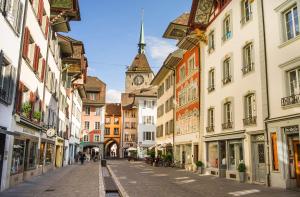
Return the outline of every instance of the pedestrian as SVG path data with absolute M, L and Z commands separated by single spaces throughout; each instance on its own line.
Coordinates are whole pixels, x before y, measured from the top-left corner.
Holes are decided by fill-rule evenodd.
M 85 156 L 86 155 L 82 153 L 80 156 L 80 160 L 82 165 L 84 164 Z

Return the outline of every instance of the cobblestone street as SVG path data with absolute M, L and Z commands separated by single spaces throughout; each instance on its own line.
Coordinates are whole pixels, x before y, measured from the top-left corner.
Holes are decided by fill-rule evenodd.
M 129 162 L 125 160 L 121 160 L 117 161 L 108 161 L 109 166 L 126 192 L 128 196 L 133 197 L 165 197 L 169 196 L 176 197 L 213 197 L 236 196 L 257 197 L 262 196 L 283 197 L 299 197 L 300 193 L 295 191 L 285 191 L 285 190 L 269 188 L 261 185 L 251 184 L 245 184 L 226 179 L 219 178 L 212 176 L 200 176 L 197 174 L 174 168 L 153 167 L 142 162 Z
M 91 162 L 83 165 L 73 165 L 58 169 L 42 176 L 38 176 L 15 187 L 1 193 L 0 194 L 1 197 L 62 197 L 99 197 L 99 162 Z

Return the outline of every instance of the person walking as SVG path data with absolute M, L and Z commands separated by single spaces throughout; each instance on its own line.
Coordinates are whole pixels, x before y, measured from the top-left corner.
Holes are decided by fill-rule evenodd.
M 85 154 L 82 153 L 80 156 L 81 165 L 85 164 L 84 163 L 85 158 Z

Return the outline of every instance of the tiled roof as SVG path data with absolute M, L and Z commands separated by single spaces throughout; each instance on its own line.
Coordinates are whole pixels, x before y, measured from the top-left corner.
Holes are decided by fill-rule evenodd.
M 154 73 L 153 72 L 148 62 L 147 58 L 145 54 L 141 53 L 142 54 L 137 54 L 133 61 L 131 65 L 128 69 L 127 72 L 150 72 Z
M 106 115 L 110 116 L 114 115 L 119 116 L 121 116 L 121 104 L 119 103 L 109 103 L 107 104 L 106 105 Z

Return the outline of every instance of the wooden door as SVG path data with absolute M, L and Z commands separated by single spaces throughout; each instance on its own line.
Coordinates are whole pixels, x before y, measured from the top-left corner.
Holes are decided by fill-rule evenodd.
M 296 178 L 297 182 L 297 186 L 300 187 L 300 142 L 298 141 L 293 141 L 294 153 L 295 166 Z

